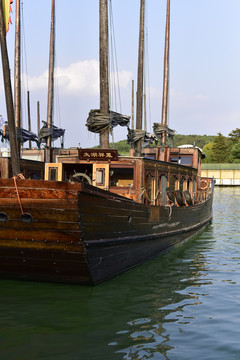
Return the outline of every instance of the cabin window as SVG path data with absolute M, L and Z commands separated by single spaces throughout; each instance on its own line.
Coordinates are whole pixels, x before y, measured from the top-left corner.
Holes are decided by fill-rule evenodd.
M 130 167 L 126 168 L 120 168 L 110 167 L 109 174 L 109 185 L 111 186 L 124 187 L 128 187 L 132 185 L 133 185 L 134 177 L 134 169 Z
M 170 162 L 174 163 L 178 163 L 179 161 L 179 157 L 177 156 L 171 156 L 170 158 Z
M 26 174 L 26 178 L 29 179 L 40 180 L 42 178 L 41 173 L 41 171 L 39 170 L 34 170 L 30 171 L 27 171 Z
M 193 156 L 191 155 L 171 155 L 170 158 L 170 162 L 183 165 L 188 166 L 192 166 L 193 162 Z
M 58 178 L 58 168 L 54 167 L 50 168 L 52 167 L 49 167 L 49 171 L 48 178 L 50 180 L 56 181 Z
M 88 182 L 91 184 L 93 179 L 92 178 L 92 172 L 93 172 L 91 164 L 69 164 L 65 163 L 67 164 L 63 164 L 64 168 L 64 179 L 67 180 L 80 180 L 84 182 Z M 78 174 L 78 176 L 75 175 Z
M 156 153 L 146 153 L 142 154 L 143 157 L 149 159 L 156 160 Z
M 96 186 L 104 186 L 105 182 L 105 169 L 103 168 L 97 168 L 96 173 Z
M 192 156 L 181 156 L 181 164 L 184 165 L 188 166 L 192 166 L 192 162 L 193 158 Z

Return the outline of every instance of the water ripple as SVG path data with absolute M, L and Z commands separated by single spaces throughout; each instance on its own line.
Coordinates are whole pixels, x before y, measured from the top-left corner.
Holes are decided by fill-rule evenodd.
M 1 309 L 0 326 L 0 341 L 1 360 L 23 359 L 28 360 L 40 359 L 49 360 L 147 360 L 191 360 L 195 359 L 212 360 L 240 360 L 240 331 L 239 327 L 240 313 L 240 219 L 239 214 L 240 188 L 217 188 L 215 193 L 213 222 L 198 236 L 170 250 L 154 261 L 149 262 L 97 287 L 85 287 L 5 281 L 0 281 L 1 289 L 0 305 Z

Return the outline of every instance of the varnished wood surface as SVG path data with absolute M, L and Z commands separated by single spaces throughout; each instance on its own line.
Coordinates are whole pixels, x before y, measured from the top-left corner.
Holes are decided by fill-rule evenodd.
M 4 222 L 0 222 L 0 274 L 2 277 L 34 280 L 91 283 L 91 277 L 89 273 L 86 258 L 85 250 L 82 239 L 82 227 L 80 221 L 80 215 L 78 209 L 78 191 L 81 190 L 81 184 L 74 184 L 59 182 L 28 180 L 17 180 L 17 183 L 21 204 L 25 213 L 31 214 L 34 222 L 26 223 L 21 220 L 21 211 L 13 179 L 0 179 L 0 211 L 8 215 L 8 221 Z
M 212 198 L 205 202 L 191 207 L 181 207 L 148 206 L 134 202 L 121 196 L 88 185 L 63 182 L 28 180 L 18 180 L 17 184 L 22 206 L 25 212 L 31 214 L 34 222 L 26 223 L 21 220 L 21 211 L 16 194 L 16 190 L 12 179 L 0 179 L 0 212 L 7 213 L 8 221 L 0 223 L 0 276 L 6 277 L 36 280 L 87 283 L 97 283 L 114 276 L 136 265 L 156 256 L 162 251 L 180 241 L 186 239 L 208 223 L 211 218 Z

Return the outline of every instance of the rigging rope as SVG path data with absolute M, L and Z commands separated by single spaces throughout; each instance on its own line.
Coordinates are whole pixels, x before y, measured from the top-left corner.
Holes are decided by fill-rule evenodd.
M 117 57 L 116 44 L 115 36 L 114 23 L 113 13 L 112 6 L 112 1 L 110 0 L 109 2 L 110 24 L 109 22 L 110 32 L 110 55 L 111 53 L 110 62 L 110 76 L 111 80 L 110 82 L 111 86 L 110 97 L 110 103 L 115 97 L 115 109 L 117 109 L 117 97 L 118 97 L 120 112 L 122 112 L 121 99 L 120 89 L 119 76 Z M 111 104 L 110 108 L 113 108 L 113 104 Z M 115 83 L 116 81 L 117 85 Z
M 18 175 L 13 177 L 15 187 L 16 191 L 19 204 L 22 216 L 23 215 L 24 215 L 23 207 L 22 206 L 20 197 L 17 185 L 17 179 L 24 179 L 26 178 L 22 175 L 24 174 L 18 174 Z

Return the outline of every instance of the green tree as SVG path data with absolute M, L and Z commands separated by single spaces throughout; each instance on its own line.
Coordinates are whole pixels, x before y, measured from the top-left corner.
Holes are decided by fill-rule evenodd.
M 227 142 L 227 149 L 226 160 L 230 162 L 233 162 L 233 156 L 231 154 L 233 147 L 237 144 L 240 139 L 240 129 L 238 128 L 234 129 L 236 130 L 232 130 L 232 132 L 227 136 L 229 136 Z
M 211 142 L 205 145 L 204 146 L 202 150 L 204 155 L 205 155 L 205 157 L 202 162 L 205 163 L 212 163 L 212 154 L 213 142 Z
M 238 140 L 238 142 L 234 144 L 231 150 L 230 157 L 230 161 L 234 163 L 240 163 L 240 140 Z
M 215 137 L 214 140 L 212 148 L 212 162 L 215 163 L 221 163 L 225 162 L 226 159 L 227 149 L 225 137 L 220 133 L 217 134 L 219 135 Z
M 230 141 L 235 145 L 240 139 L 240 129 L 238 128 L 234 129 L 236 130 L 232 130 L 232 132 L 228 134 L 229 138 Z

